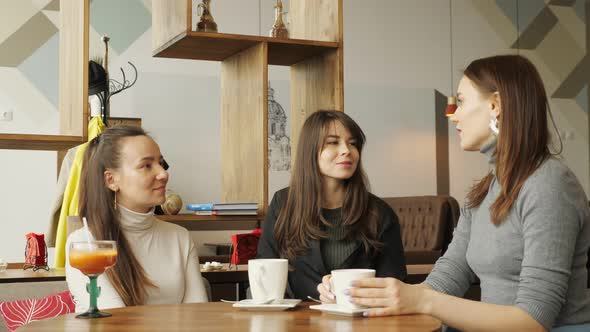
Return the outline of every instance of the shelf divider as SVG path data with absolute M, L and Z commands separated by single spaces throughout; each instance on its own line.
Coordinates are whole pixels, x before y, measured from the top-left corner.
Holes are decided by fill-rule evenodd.
M 83 143 L 87 141 L 86 137 L 78 136 L 48 135 L 18 134 L 0 134 L 0 149 L 25 150 L 38 150 L 55 151 L 66 150 Z
M 259 213 L 264 213 L 264 209 L 267 205 L 268 170 L 267 149 L 268 141 L 267 136 L 268 80 L 267 43 L 259 43 L 223 61 L 221 68 L 221 146 L 222 169 L 221 174 L 222 194 L 221 198 L 222 202 L 258 202 Z

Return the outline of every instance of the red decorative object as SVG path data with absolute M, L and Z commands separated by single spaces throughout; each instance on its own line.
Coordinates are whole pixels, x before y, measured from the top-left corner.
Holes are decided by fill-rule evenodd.
M 231 236 L 232 240 L 232 251 L 230 265 L 235 265 L 246 264 L 248 260 L 256 257 L 257 252 L 258 242 L 262 232 L 260 228 L 258 228 L 249 233 L 239 234 L 235 234 Z
M 39 299 L 30 299 L 7 302 L 0 303 L 0 312 L 9 331 L 13 331 L 25 324 L 35 321 L 43 319 L 56 317 L 61 315 L 75 312 L 75 305 L 70 291 L 65 291 L 60 293 L 55 294 Z
M 47 263 L 47 248 L 46 244 L 44 240 L 44 234 L 28 233 L 26 236 L 27 242 L 25 252 L 25 263 L 23 269 L 33 268 L 33 271 L 40 269 L 50 270 Z
M 451 96 L 449 97 L 448 98 L 448 102 L 447 106 L 445 110 L 445 114 L 447 117 L 451 117 L 455 112 L 457 108 L 456 101 L 456 97 L 452 96 Z

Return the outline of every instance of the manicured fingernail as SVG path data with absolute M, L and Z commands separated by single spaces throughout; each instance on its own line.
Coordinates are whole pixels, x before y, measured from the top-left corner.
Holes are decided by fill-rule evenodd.
M 346 295 L 350 295 L 351 291 L 348 289 L 346 289 L 342 292 Z
M 357 286 L 357 281 L 351 281 L 350 284 L 350 286 L 355 287 Z
M 329 287 L 324 284 L 322 284 L 323 288 L 327 291 L 329 292 L 330 291 Z
M 328 298 L 330 298 L 332 300 L 336 299 L 335 298 L 334 294 L 330 293 L 328 294 Z
M 363 312 L 363 314 L 361 314 L 365 317 L 368 317 L 369 315 L 369 313 L 367 312 Z
M 355 301 L 355 299 L 351 297 L 347 299 L 349 300 L 348 301 L 352 303 L 356 302 Z

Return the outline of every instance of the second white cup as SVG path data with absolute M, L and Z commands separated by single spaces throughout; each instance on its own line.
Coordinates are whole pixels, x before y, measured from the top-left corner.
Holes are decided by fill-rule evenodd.
M 339 270 L 331 270 L 331 288 L 332 292 L 336 297 L 336 302 L 338 306 L 349 309 L 363 309 L 367 307 L 351 303 L 349 300 L 350 297 L 344 294 L 345 290 L 351 287 L 351 282 L 355 280 L 375 277 L 375 269 L 343 269 Z
M 288 259 L 250 259 L 248 262 L 248 276 L 252 298 L 255 303 L 274 304 L 282 303 L 286 289 L 288 272 Z

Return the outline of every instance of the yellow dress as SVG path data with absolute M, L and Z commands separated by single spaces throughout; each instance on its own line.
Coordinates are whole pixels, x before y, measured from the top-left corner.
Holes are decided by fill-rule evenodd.
M 56 234 L 54 266 L 57 268 L 63 268 L 65 265 L 65 246 L 67 238 L 67 220 L 68 216 L 78 216 L 79 212 L 78 210 L 79 188 L 79 181 L 84 153 L 87 147 L 88 143 L 81 144 L 76 152 L 74 160 L 68 180 L 64 193 Z M 95 116 L 89 121 L 88 128 L 88 140 L 91 140 L 101 133 L 106 128 L 100 116 Z

